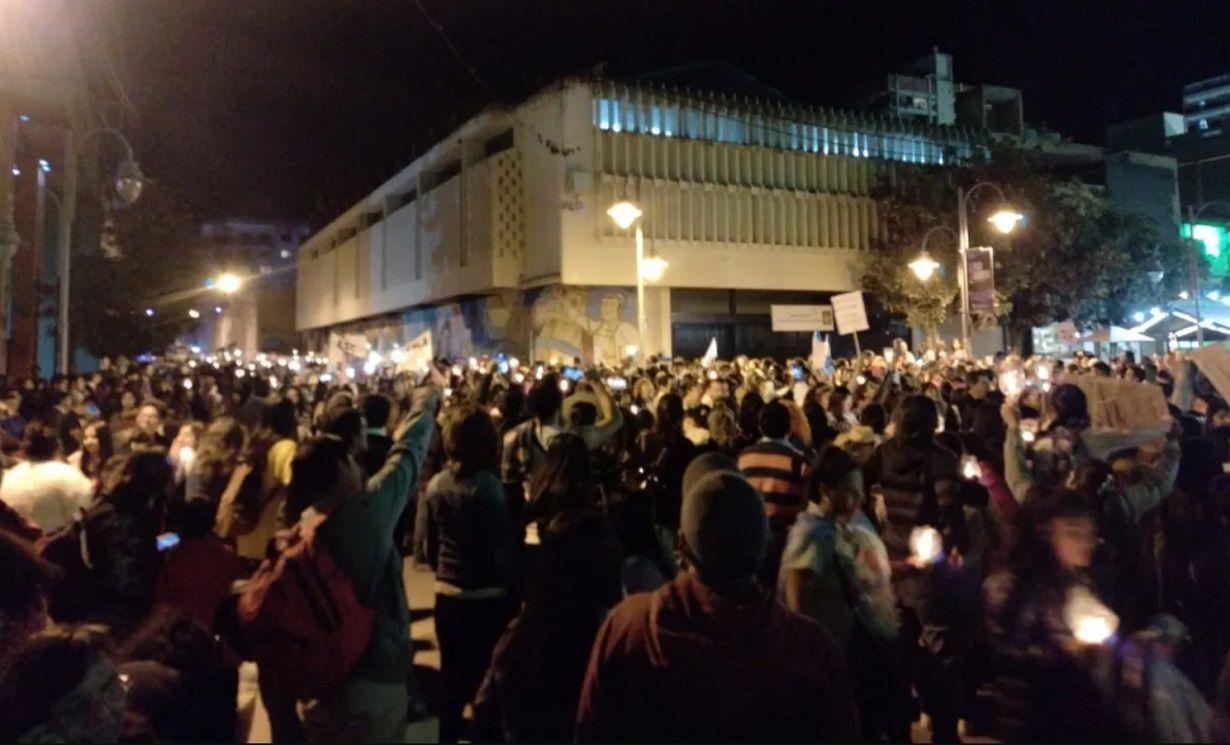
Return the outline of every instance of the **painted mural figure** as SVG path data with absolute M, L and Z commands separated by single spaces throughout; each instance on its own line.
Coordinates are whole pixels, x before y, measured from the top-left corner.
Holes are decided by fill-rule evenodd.
M 639 335 L 636 328 L 630 323 L 623 319 L 623 314 L 626 304 L 625 298 L 622 294 L 615 293 L 604 296 L 601 301 L 600 319 L 592 332 L 595 356 L 594 362 L 613 364 L 626 356 L 628 346 L 639 346 Z

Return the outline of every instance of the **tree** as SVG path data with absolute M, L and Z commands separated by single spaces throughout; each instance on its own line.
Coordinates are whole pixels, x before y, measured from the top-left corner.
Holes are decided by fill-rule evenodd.
M 1195 247 L 1178 239 L 1162 240 L 1149 217 L 1119 213 L 1103 190 L 1054 173 L 1034 150 L 996 146 L 989 160 L 960 169 L 904 168 L 880 186 L 880 209 L 886 236 L 865 266 L 864 283 L 886 308 L 906 315 L 907 321 L 927 328 L 926 321 L 941 315 L 939 303 L 955 313 L 955 296 L 944 278 L 920 292 L 904 281 L 886 281 L 893 266 L 903 267 L 919 251 L 922 234 L 933 225 L 955 226 L 956 186 L 968 187 L 985 180 L 1001 187 L 1010 203 L 1026 215 L 1024 227 L 1006 238 L 983 228 L 982 213 L 998 206 L 981 191 L 970 209 L 971 242 L 975 245 L 990 243 L 996 248 L 997 320 L 1008 328 L 1014 346 L 1024 346 L 1033 327 L 1070 319 L 1083 328 L 1124 322 L 1132 313 L 1188 285 Z M 928 247 L 936 260 L 955 277 L 958 259 L 952 241 L 931 241 Z M 1155 285 L 1148 275 L 1159 268 L 1165 276 Z M 904 309 L 913 302 L 925 307 L 911 313 Z M 1196 260 L 1197 271 L 1208 274 L 1203 260 Z
M 131 355 L 164 349 L 191 321 L 187 314 L 189 297 L 183 297 L 203 281 L 205 268 L 193 217 L 164 189 L 149 189 L 134 206 L 116 210 L 108 219 L 100 249 L 74 257 L 71 309 L 73 343 L 97 355 Z M 155 308 L 154 317 L 146 316 L 146 308 Z

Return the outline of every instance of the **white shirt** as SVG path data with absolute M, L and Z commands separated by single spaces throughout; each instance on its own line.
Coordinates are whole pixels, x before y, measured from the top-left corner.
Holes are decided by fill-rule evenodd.
M 66 463 L 54 461 L 36 463 L 22 462 L 6 472 L 0 484 L 0 499 L 34 525 L 46 532 L 51 532 L 70 524 L 91 501 L 93 493 L 93 483 L 78 469 Z

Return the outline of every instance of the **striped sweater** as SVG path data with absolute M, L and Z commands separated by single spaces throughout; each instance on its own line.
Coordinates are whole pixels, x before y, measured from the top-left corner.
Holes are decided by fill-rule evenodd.
M 804 454 L 782 441 L 765 439 L 745 449 L 739 456 L 738 466 L 748 480 L 763 496 L 767 515 L 771 521 L 792 523 L 794 519 L 806 506 L 804 487 L 810 468 L 807 458 Z

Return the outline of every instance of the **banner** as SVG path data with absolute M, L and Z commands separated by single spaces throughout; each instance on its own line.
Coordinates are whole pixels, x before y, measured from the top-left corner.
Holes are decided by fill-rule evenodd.
M 718 355 L 718 352 L 716 338 L 713 338 L 702 360 L 702 363 L 705 368 L 711 367 L 716 360 Z
M 869 330 L 869 326 L 862 294 L 860 291 L 831 296 L 831 301 L 838 333 L 843 335 Z
M 429 328 L 409 342 L 400 356 L 400 360 L 395 360 L 399 371 L 419 372 L 429 366 L 433 359 L 433 345 L 432 332 Z
M 834 319 L 832 306 L 826 305 L 778 305 L 770 305 L 771 311 L 772 330 L 776 332 L 811 331 L 834 331 Z
M 993 314 L 995 309 L 995 291 L 993 249 L 989 247 L 973 247 L 966 252 L 966 264 L 969 304 L 969 313 L 974 314 Z

